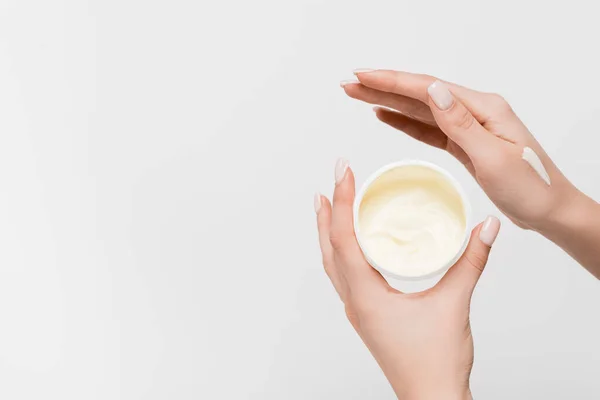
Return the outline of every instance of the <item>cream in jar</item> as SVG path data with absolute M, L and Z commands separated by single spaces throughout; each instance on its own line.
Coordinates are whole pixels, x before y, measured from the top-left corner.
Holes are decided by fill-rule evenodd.
M 416 278 L 430 276 L 446 269 L 454 263 L 463 252 L 468 239 L 467 224 L 468 204 L 457 182 L 446 172 L 435 165 L 418 161 L 392 164 L 378 171 L 367 183 L 357 197 L 355 208 L 355 225 L 357 237 L 362 250 L 370 264 L 384 274 L 401 278 Z

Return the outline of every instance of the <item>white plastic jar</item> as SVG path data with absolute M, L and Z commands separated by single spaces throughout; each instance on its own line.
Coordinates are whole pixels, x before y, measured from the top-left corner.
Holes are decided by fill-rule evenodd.
M 410 160 L 392 163 L 383 167 L 370 176 L 356 196 L 354 207 L 354 227 L 358 242 L 368 262 L 383 275 L 398 279 L 424 279 L 443 273 L 459 259 L 468 244 L 471 210 L 467 197 L 457 180 L 441 167 L 425 161 Z

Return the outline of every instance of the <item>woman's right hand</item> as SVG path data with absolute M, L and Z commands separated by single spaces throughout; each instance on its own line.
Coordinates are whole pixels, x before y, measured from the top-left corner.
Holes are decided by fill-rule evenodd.
M 504 99 L 496 94 L 479 92 L 453 84 L 441 81 L 431 76 L 388 70 L 355 70 L 357 81 L 344 81 L 341 85 L 349 96 L 369 103 L 384 106 L 375 108 L 376 115 L 382 121 L 425 143 L 446 150 L 464 164 L 489 197 L 505 215 L 522 228 L 538 231 L 564 249 L 600 280 L 600 205 L 576 189 L 561 172 Z M 547 184 L 531 165 L 522 159 L 523 151 L 527 146 L 537 154 L 549 176 L 551 184 Z
M 358 81 L 341 83 L 348 96 L 370 103 L 384 106 L 388 108 L 375 107 L 375 113 L 380 120 L 427 144 L 446 150 L 465 165 L 489 197 L 501 211 L 520 227 L 534 229 L 560 211 L 576 192 L 575 188 L 563 175 L 504 99 L 499 95 L 479 92 L 438 80 L 434 77 L 389 70 L 356 70 Z M 551 185 L 547 185 L 530 165 L 521 159 L 524 147 L 532 148 L 541 160 L 550 177 Z
M 469 315 L 472 294 L 486 264 L 490 250 L 500 229 L 500 221 L 494 217 L 490 217 L 474 229 L 465 252 L 434 287 L 419 293 L 402 293 L 392 288 L 380 274 L 368 264 L 356 240 L 352 210 L 355 199 L 355 184 L 354 175 L 345 160 L 339 160 L 336 166 L 336 180 L 332 205 L 326 197 L 319 195 L 315 196 L 315 208 L 321 249 L 325 270 L 344 305 L 349 320 L 380 366 L 400 399 L 407 400 L 417 399 L 421 400 L 472 399 L 469 383 L 474 351 Z

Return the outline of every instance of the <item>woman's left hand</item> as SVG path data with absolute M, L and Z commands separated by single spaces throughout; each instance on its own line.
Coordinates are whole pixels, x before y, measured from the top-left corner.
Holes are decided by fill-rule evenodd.
M 315 199 L 320 243 L 325 270 L 344 304 L 347 317 L 382 369 L 398 397 L 402 399 L 436 400 L 451 399 L 471 399 L 469 379 L 473 361 L 473 346 L 469 318 L 471 294 L 486 264 L 489 252 L 500 228 L 499 220 L 491 217 L 474 229 L 468 246 L 464 254 L 435 287 L 420 293 L 404 294 L 390 287 L 383 277 L 367 263 L 356 240 L 353 227 L 353 205 L 355 194 L 355 183 L 353 174 L 345 161 L 340 160 L 336 168 L 336 185 L 333 198 L 333 207 L 325 196 L 317 195 Z

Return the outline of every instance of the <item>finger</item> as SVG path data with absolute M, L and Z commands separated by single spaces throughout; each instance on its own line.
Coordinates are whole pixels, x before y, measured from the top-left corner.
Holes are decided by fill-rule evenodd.
M 336 165 L 335 175 L 336 179 L 336 186 L 334 192 L 332 218 L 330 236 L 330 242 L 334 251 L 334 256 L 338 269 L 338 273 L 344 277 L 351 290 L 360 289 L 389 289 L 390 287 L 382 276 L 367 263 L 357 242 L 354 231 L 353 214 L 353 206 L 355 194 L 355 185 L 354 176 L 346 160 L 340 159 Z
M 379 120 L 397 129 L 402 131 L 413 138 L 431 146 L 445 150 L 452 155 L 465 166 L 470 173 L 474 175 L 474 170 L 471 160 L 463 150 L 453 142 L 448 140 L 448 137 L 439 128 L 428 125 L 387 109 L 375 106 L 374 110 Z
M 386 92 L 370 88 L 361 84 L 343 85 L 344 90 L 349 97 L 369 103 L 384 106 L 396 110 L 402 114 L 427 124 L 437 126 L 431 111 L 427 104 L 412 98 L 396 94 Z
M 494 144 L 493 139 L 498 139 L 486 130 L 476 119 L 460 100 L 454 96 L 449 86 L 441 81 L 436 81 L 428 87 L 427 91 L 429 95 L 429 104 L 435 119 L 439 127 L 447 136 L 464 150 L 468 154 Z
M 462 256 L 457 262 L 446 274 L 438 284 L 444 291 L 452 291 L 470 297 L 486 265 L 491 248 L 500 230 L 500 222 L 496 217 L 488 216 L 485 221 L 473 229 L 468 246 Z
M 438 128 L 413 119 L 399 113 L 379 107 L 375 107 L 374 111 L 378 119 L 387 124 L 405 133 L 415 139 L 434 147 L 446 150 L 448 142 L 448 137 Z
M 356 72 L 355 75 L 362 84 L 367 87 L 389 93 L 393 93 L 415 99 L 427 104 L 428 102 L 427 87 L 436 79 L 427 75 L 410 73 L 401 71 L 383 70 L 370 71 Z
M 354 71 L 356 76 L 362 85 L 374 89 L 406 96 L 428 104 L 428 97 L 427 88 L 437 80 L 435 77 L 423 74 L 417 74 L 401 71 L 381 70 Z M 498 104 L 506 104 L 500 96 L 493 94 L 481 92 L 448 82 L 440 80 L 448 85 L 452 91 L 471 112 L 476 119 L 484 126 L 493 114 L 494 110 Z
M 319 237 L 319 242 L 322 255 L 322 260 L 325 271 L 332 283 L 340 298 L 344 299 L 343 286 L 336 268 L 333 251 L 330 241 L 330 232 L 332 208 L 328 199 L 317 192 L 315 195 L 315 211 L 317 215 L 317 225 Z

